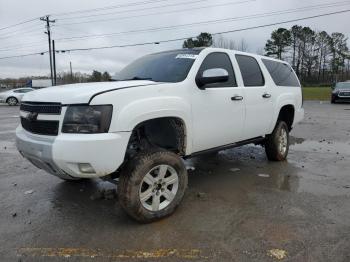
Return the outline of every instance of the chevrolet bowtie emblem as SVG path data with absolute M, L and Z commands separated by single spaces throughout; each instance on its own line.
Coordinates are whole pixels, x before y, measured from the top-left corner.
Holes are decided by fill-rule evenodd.
M 26 117 L 29 121 L 33 121 L 37 120 L 38 114 L 37 112 L 32 112 L 28 113 Z

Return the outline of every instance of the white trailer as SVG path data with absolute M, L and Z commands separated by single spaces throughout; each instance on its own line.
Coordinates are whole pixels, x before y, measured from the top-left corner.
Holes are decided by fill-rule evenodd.
M 32 88 L 43 88 L 52 86 L 52 84 L 51 79 L 33 79 L 32 82 Z

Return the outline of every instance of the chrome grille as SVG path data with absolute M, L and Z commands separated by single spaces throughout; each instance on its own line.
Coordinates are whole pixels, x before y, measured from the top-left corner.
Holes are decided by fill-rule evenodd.
M 350 91 L 340 91 L 338 95 L 344 97 L 350 97 Z

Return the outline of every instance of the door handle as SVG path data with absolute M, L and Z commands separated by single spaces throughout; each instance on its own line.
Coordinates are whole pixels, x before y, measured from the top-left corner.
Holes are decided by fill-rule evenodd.
M 270 98 L 271 96 L 271 94 L 265 93 L 261 96 L 264 98 Z
M 241 96 L 236 95 L 230 98 L 232 99 L 230 100 L 234 101 L 238 101 L 243 100 L 243 97 Z

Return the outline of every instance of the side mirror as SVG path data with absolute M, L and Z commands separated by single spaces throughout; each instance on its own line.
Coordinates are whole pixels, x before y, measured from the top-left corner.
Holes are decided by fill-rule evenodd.
M 222 68 L 211 68 L 213 69 L 208 69 L 204 71 L 203 71 L 202 75 L 197 77 L 196 79 L 196 83 L 200 89 L 205 89 L 204 85 L 216 83 L 225 82 L 229 80 L 229 76 L 228 71 Z

